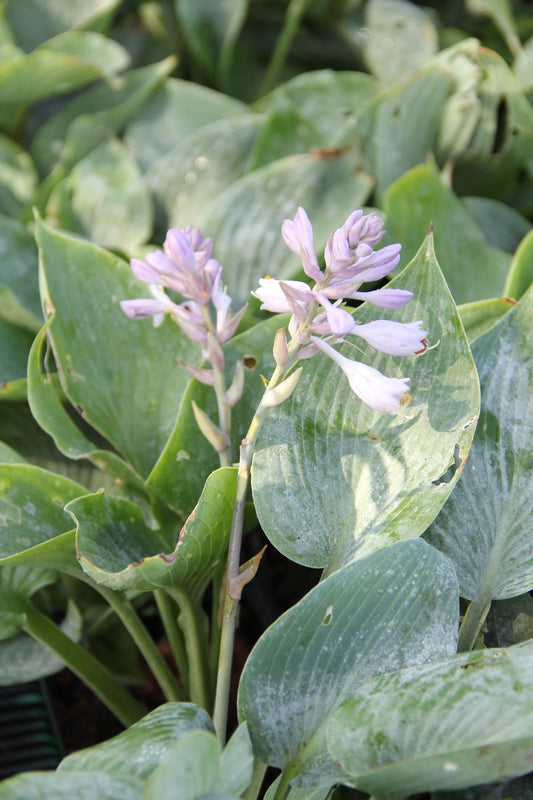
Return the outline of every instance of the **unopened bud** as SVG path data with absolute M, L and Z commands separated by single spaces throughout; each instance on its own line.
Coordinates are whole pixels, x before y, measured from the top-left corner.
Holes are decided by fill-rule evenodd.
M 273 354 L 277 365 L 282 366 L 286 364 L 289 359 L 286 337 L 286 332 L 284 328 L 279 328 L 275 335 L 273 349 Z
M 208 342 L 205 354 L 207 359 L 214 367 L 220 371 L 222 371 L 224 367 L 224 357 L 221 345 L 216 337 L 212 333 L 208 333 Z
M 193 366 L 182 361 L 179 358 L 178 360 L 181 366 L 189 372 L 195 379 L 204 384 L 213 386 L 214 381 L 214 375 L 212 370 L 207 369 Z
M 237 402 L 241 398 L 244 387 L 244 366 L 242 360 L 239 359 L 236 363 L 234 375 L 232 383 L 226 392 L 225 397 L 226 403 L 230 408 L 234 407 Z
M 266 391 L 262 400 L 262 405 L 267 408 L 277 406 L 290 397 L 290 396 L 296 387 L 301 375 L 303 368 L 300 367 L 277 386 Z
M 215 425 L 204 411 L 198 407 L 194 401 L 192 401 L 193 412 L 198 426 L 201 432 L 217 452 L 222 452 L 227 448 L 228 444 L 227 438 L 221 430 Z

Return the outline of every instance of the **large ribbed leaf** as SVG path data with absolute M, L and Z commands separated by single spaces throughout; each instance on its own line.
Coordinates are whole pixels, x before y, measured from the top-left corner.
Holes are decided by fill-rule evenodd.
M 147 174 L 147 179 L 167 214 L 170 226 L 202 225 L 211 207 L 218 205 L 220 194 L 247 171 L 249 155 L 255 139 L 264 121 L 260 115 L 249 113 L 242 113 L 217 120 L 175 141 L 175 145 L 166 153 L 151 164 Z
M 529 642 L 506 649 L 479 651 L 434 664 L 419 666 L 377 677 L 366 682 L 335 712 L 328 726 L 328 747 L 331 755 L 345 770 L 351 785 L 370 793 L 377 800 L 401 800 L 419 792 L 461 788 L 523 774 L 531 770 L 531 753 L 533 745 L 533 644 Z
M 212 723 L 207 713 L 202 709 L 190 703 L 171 702 L 160 706 L 124 731 L 106 742 L 81 750 L 66 757 L 57 769 L 60 774 L 75 773 L 91 770 L 117 778 L 133 778 L 142 780 L 146 779 L 186 732 L 197 729 L 212 731 Z
M 66 503 L 84 494 L 88 491 L 82 486 L 63 477 L 31 465 L 21 464 L 1 464 L 0 469 L 0 559 L 20 553 L 70 530 L 74 527 L 68 514 L 63 510 Z
M 456 566 L 462 595 L 481 604 L 521 594 L 533 588 L 533 554 L 531 546 L 531 526 L 533 482 L 533 357 L 531 349 L 533 314 L 533 289 L 496 325 L 473 344 L 473 352 L 479 372 L 482 395 L 481 416 L 469 459 L 462 480 L 429 531 L 428 540 L 452 558 Z
M 215 735 L 204 730 L 198 730 L 185 734 L 160 765 L 152 774 L 147 782 L 142 800 L 202 800 L 206 798 L 213 800 L 237 800 L 247 788 L 251 778 L 253 759 L 250 747 L 247 752 L 241 752 L 241 764 L 235 764 L 236 768 L 247 767 L 248 780 L 240 785 L 232 779 L 232 775 L 222 770 L 220 747 Z
M 138 781 L 128 777 L 116 779 L 94 771 L 85 771 L 66 774 L 51 772 L 32 772 L 22 773 L 0 784 L 0 800 L 73 800 L 74 796 L 78 800 L 141 800 L 142 784 Z
M 256 645 L 245 666 L 239 691 L 239 717 L 248 722 L 256 757 L 268 764 L 286 769 L 290 777 L 303 776 L 307 786 L 329 786 L 342 774 L 326 753 L 325 730 L 329 715 L 366 680 L 373 676 L 451 655 L 455 652 L 458 605 L 457 583 L 451 563 L 423 542 L 419 540 L 400 543 L 347 565 L 323 581 L 267 630 Z
M 350 390 L 347 380 L 333 361 L 320 355 L 305 363 L 302 378 L 290 399 L 269 413 L 260 434 L 252 468 L 252 484 L 257 513 L 264 530 L 276 547 L 296 562 L 332 570 L 355 557 L 402 539 L 420 536 L 444 503 L 460 474 L 469 451 L 479 407 L 479 392 L 474 364 L 455 304 L 449 295 L 429 238 L 413 261 L 392 284 L 414 291 L 414 299 L 393 317 L 402 321 L 422 320 L 434 348 L 421 357 L 408 359 L 363 352 L 349 343 L 340 348 L 345 355 L 372 364 L 389 377 L 410 377 L 411 401 L 395 416 L 378 413 L 363 404 Z M 357 319 L 364 322 L 384 316 L 382 311 L 364 306 L 356 311 Z
M 157 159 L 170 151 L 189 134 L 206 125 L 222 118 L 247 111 L 247 107 L 234 98 L 212 90 L 204 86 L 180 79 L 168 78 L 164 83 L 148 100 L 126 129 L 125 140 L 141 166 L 145 169 Z
M 438 174 L 432 161 L 414 168 L 401 177 L 388 189 L 385 200 L 388 234 L 392 240 L 402 242 L 407 257 L 412 257 L 430 224 L 434 226 L 435 250 L 452 293 L 457 303 L 464 303 L 480 299 L 499 296 L 502 292 L 510 260 L 509 255 L 487 245 L 482 231 L 478 224 L 466 214 L 463 204 Z
M 363 57 L 371 73 L 377 76 L 383 84 L 390 85 L 410 76 L 423 66 L 437 51 L 438 43 L 437 31 L 428 14 L 414 4 L 400 0 L 372 0 L 365 7 L 365 35 L 363 39 Z
M 430 67 L 370 98 L 362 107 L 357 115 L 352 136 L 363 140 L 363 147 L 369 163 L 369 170 L 376 180 L 376 193 L 380 204 L 387 187 L 407 170 L 426 159 L 428 152 L 433 151 L 441 120 L 445 101 L 453 89 L 453 79 L 450 73 L 438 67 Z
M 127 52 L 118 43 L 92 32 L 73 31 L 61 34 L 27 55 L 18 50 L 0 63 L 0 103 L 5 104 L 30 104 L 54 94 L 65 94 L 104 77 L 108 77 L 125 68 L 129 60 Z M 39 80 L 35 80 L 35 74 L 39 74 Z
M 149 189 L 136 163 L 123 144 L 115 137 L 99 145 L 77 164 L 69 175 L 56 188 L 47 207 L 47 214 L 55 220 L 59 227 L 81 234 L 103 246 L 120 249 L 126 252 L 132 252 L 150 238 L 153 225 L 153 204 Z
M 77 522 L 77 552 L 83 570 L 97 582 L 114 589 L 134 588 L 143 591 L 158 587 L 179 587 L 188 591 L 191 597 L 199 598 L 215 569 L 224 559 L 230 530 L 237 470 L 233 468 L 221 468 L 210 475 L 196 507 L 180 532 L 167 535 L 149 528 L 144 521 L 139 507 L 127 500 L 113 497 L 102 492 L 82 497 L 68 504 L 67 508 Z
M 37 236 L 40 250 L 43 300 L 46 311 L 54 313 L 49 332 L 60 377 L 67 396 L 86 420 L 109 440 L 140 474 L 147 474 L 159 456 L 172 429 L 182 395 L 189 378 L 176 359 L 178 352 L 183 359 L 194 362 L 199 349 L 170 321 L 156 330 L 150 320 L 134 321 L 126 317 L 119 306 L 119 300 L 145 296 L 147 287 L 134 277 L 128 265 L 110 253 L 84 241 L 54 230 L 39 221 Z
M 174 59 L 170 58 L 137 70 L 128 71 L 119 83 L 100 85 L 75 98 L 64 108 L 41 126 L 32 143 L 32 154 L 38 166 L 43 172 L 48 173 L 58 159 L 65 171 L 61 171 L 61 177 L 76 163 L 100 143 L 121 129 L 137 111 L 175 65 Z

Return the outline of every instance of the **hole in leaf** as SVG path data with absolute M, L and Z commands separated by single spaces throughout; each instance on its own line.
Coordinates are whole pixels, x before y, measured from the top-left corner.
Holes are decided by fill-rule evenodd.
M 450 483 L 454 477 L 457 471 L 463 468 L 466 459 L 460 457 L 459 445 L 457 443 L 454 449 L 453 462 L 443 474 L 436 480 L 432 481 L 432 485 L 437 486 Z
M 333 606 L 329 605 L 326 610 L 326 612 L 322 622 L 323 625 L 329 625 L 332 619 L 333 613 Z
M 253 370 L 257 365 L 257 358 L 251 355 L 247 355 L 243 357 L 243 363 L 246 369 Z

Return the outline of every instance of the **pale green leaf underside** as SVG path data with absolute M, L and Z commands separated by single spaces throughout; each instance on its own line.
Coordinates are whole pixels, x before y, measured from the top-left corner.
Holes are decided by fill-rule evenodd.
M 172 702 L 160 706 L 123 732 L 105 742 L 69 755 L 63 760 L 58 768 L 59 774 L 90 770 L 118 778 L 134 777 L 140 779 L 146 779 L 175 745 L 182 736 L 189 731 L 199 729 L 212 731 L 212 724 L 207 712 L 193 704 Z
M 519 775 L 531 769 L 531 750 L 533 743 L 533 645 L 528 642 L 508 649 L 479 651 L 454 657 L 438 663 L 414 667 L 374 678 L 366 682 L 335 712 L 328 726 L 328 745 L 331 755 L 346 771 L 350 784 L 372 794 L 375 798 L 406 797 L 419 792 L 461 788 Z
M 306 785 L 320 786 L 335 782 L 338 771 L 327 755 L 324 738 L 328 715 L 364 681 L 372 676 L 455 653 L 458 604 L 457 583 L 451 563 L 421 540 L 400 543 L 347 565 L 322 582 L 267 630 L 256 645 L 245 666 L 239 692 L 239 717 L 248 723 L 256 757 L 269 764 L 290 769 L 291 775 L 305 774 Z

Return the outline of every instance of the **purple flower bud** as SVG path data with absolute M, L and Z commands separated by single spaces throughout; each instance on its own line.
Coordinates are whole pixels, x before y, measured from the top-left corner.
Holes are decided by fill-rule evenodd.
M 132 319 L 140 319 L 150 317 L 164 312 L 164 306 L 158 301 L 154 299 L 145 298 L 143 299 L 137 299 L 120 301 L 120 305 L 123 312 Z
M 300 207 L 297 211 L 293 220 L 285 219 L 282 225 L 282 235 L 285 242 L 291 251 L 300 256 L 304 270 L 308 276 L 319 282 L 323 280 L 324 277 L 318 265 L 313 243 L 313 230 L 309 219 L 304 209 Z

